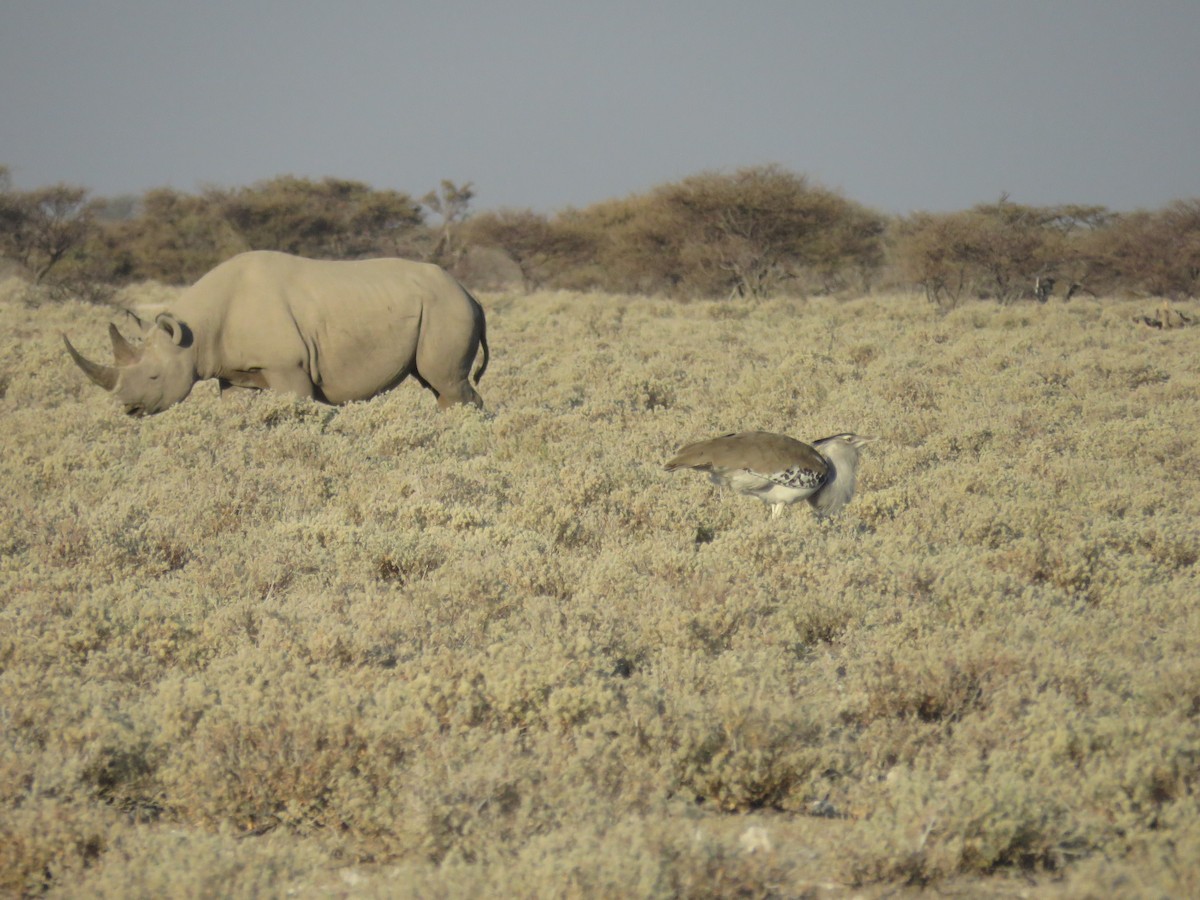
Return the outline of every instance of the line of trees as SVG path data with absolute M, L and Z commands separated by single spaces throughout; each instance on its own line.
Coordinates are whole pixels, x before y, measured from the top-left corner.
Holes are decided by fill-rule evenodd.
M 350 180 L 280 177 L 245 187 L 187 193 L 161 187 L 135 198 L 95 199 L 81 186 L 59 185 L 27 191 L 14 191 L 7 168 L 0 166 L 0 255 L 19 262 L 35 280 L 70 285 L 112 285 L 144 279 L 189 283 L 225 258 L 247 249 L 275 249 L 318 258 L 347 258 L 396 255 L 439 262 L 476 287 L 516 282 L 527 290 L 546 288 L 661 294 L 680 297 L 757 297 L 779 293 L 865 292 L 877 288 L 917 288 L 938 306 L 951 307 L 968 298 L 991 298 L 1001 302 L 1082 292 L 1195 298 L 1200 292 L 1200 199 L 1180 200 L 1158 210 L 1119 214 L 1098 206 L 1066 205 L 1035 208 L 1001 199 L 958 212 L 887 217 L 778 166 L 751 167 L 731 173 L 705 172 L 637 194 L 547 216 L 525 208 L 472 212 L 473 186 L 446 181 L 420 198 Z

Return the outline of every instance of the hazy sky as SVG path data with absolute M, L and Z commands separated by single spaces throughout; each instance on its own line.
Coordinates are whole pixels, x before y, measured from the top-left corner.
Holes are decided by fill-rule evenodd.
M 444 178 L 476 184 L 475 208 L 528 207 L 548 212 L 626 195 L 705 170 L 777 163 L 881 211 L 955 210 L 1008 194 L 1021 204 L 1100 203 L 1116 209 L 1153 208 L 1200 191 L 1200 0 L 780 0 L 606 0 L 474 0 L 272 0 L 0 0 L 0 158 L 21 190 L 65 180 L 109 197 L 165 185 L 189 191 L 209 185 L 238 186 L 281 174 L 344 177 L 420 195 Z

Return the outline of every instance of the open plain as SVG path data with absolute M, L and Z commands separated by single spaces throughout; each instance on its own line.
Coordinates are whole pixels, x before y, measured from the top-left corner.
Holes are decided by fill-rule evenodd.
M 564 293 L 483 294 L 493 361 L 480 389 L 488 408 L 441 411 L 415 382 L 372 400 L 335 408 L 266 393 L 221 401 L 211 381 L 163 415 L 131 420 L 69 361 L 59 332 L 94 359 L 108 359 L 105 326 L 117 313 L 9 279 L 0 293 L 0 893 L 103 897 L 302 896 L 876 896 L 931 888 L 966 896 L 1200 896 L 1200 328 L 1157 330 L 1133 322 L 1156 302 L 1091 298 L 1050 304 L 970 302 L 945 314 L 913 295 L 723 302 Z M 881 437 L 865 449 L 856 498 L 838 518 L 819 522 L 803 503 L 771 522 L 768 507 L 661 466 L 684 442 L 750 428 L 810 439 L 849 430 Z M 125 304 L 168 299 L 175 289 L 143 284 L 117 296 Z

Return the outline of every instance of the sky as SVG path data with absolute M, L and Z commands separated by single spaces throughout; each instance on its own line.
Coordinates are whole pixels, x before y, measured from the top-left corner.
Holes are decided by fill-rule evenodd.
M 1153 209 L 1200 192 L 1200 0 L 604 0 L 204 0 L 4 0 L 0 8 L 0 159 L 18 190 L 65 182 L 109 198 L 166 186 L 184 191 L 247 185 L 279 175 L 344 178 L 420 196 L 444 180 L 475 185 L 474 209 L 530 208 L 547 214 L 633 194 L 698 173 L 774 163 L 882 212 L 953 211 L 1007 196 L 1024 204 L 1086 203 L 1118 210 Z

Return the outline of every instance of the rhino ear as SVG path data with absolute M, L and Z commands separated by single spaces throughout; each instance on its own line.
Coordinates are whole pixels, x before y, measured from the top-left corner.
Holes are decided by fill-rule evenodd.
M 156 325 L 169 335 L 173 343 L 178 346 L 187 346 L 190 342 L 190 329 L 173 315 L 165 312 L 159 314 L 155 320 Z
M 129 344 L 119 331 L 114 324 L 109 324 L 109 332 L 115 361 L 118 366 L 130 365 L 138 362 L 142 355 L 140 350 Z

